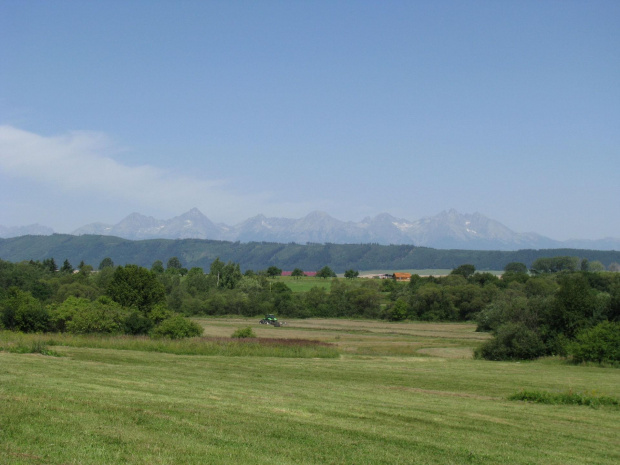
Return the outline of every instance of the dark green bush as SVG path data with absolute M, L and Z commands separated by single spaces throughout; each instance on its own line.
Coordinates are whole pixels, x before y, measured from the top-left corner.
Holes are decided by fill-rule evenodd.
M 620 323 L 605 321 L 590 329 L 584 330 L 577 334 L 576 339 L 568 345 L 568 351 L 574 362 L 578 363 L 585 362 L 591 362 L 615 364 L 620 363 Z
M 582 405 L 596 407 L 604 405 L 615 406 L 620 406 L 618 399 L 608 396 L 599 395 L 593 392 L 578 393 L 571 390 L 563 393 L 557 392 L 558 393 L 543 391 L 523 390 L 508 397 L 509 400 L 515 400 L 538 403 L 556 405 Z
M 546 347 L 539 334 L 522 323 L 508 323 L 499 327 L 495 338 L 486 342 L 476 349 L 475 354 L 476 358 L 482 358 L 488 360 L 529 360 L 537 358 L 546 354 Z
M 49 313 L 42 305 L 40 301 L 32 296 L 30 292 L 26 291 L 22 291 L 16 288 L 10 288 L 8 291 L 8 296 L 0 306 L 0 319 L 4 328 L 15 331 L 30 332 L 42 332 L 47 331 L 49 324 Z
M 141 335 L 148 334 L 154 326 L 154 322 L 137 311 L 134 311 L 125 318 L 124 326 L 125 325 L 124 330 L 125 334 L 137 335 Z
M 240 328 L 235 331 L 232 335 L 231 337 L 234 338 L 256 338 L 256 336 L 251 327 L 247 327 L 245 328 Z
M 161 338 L 165 337 L 173 339 L 177 339 L 200 336 L 203 332 L 203 328 L 198 324 L 179 315 L 176 315 L 164 320 L 151 331 L 151 336 L 155 338 Z

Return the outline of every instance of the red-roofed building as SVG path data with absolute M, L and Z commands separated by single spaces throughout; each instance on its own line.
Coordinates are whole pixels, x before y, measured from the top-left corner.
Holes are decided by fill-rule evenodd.
M 393 279 L 397 281 L 410 281 L 411 277 L 411 273 L 409 273 L 395 272 L 393 275 Z

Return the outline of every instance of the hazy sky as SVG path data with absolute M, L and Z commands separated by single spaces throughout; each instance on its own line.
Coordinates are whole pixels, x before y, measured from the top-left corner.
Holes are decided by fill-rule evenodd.
M 65 233 L 93 221 L 116 223 L 133 211 L 166 219 L 197 207 L 214 222 L 236 223 L 256 214 L 299 218 L 316 209 L 340 219 L 357 221 L 384 212 L 412 220 L 453 208 L 463 213 L 480 212 L 519 232 L 535 231 L 556 239 L 620 237 L 620 3 L 616 1 L 317 1 L 70 1 L 0 0 L 0 225 L 15 226 L 38 222 Z

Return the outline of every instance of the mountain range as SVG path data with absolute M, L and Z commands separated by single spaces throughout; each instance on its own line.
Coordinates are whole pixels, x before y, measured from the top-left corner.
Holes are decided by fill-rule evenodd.
M 250 242 L 358 244 L 362 243 L 393 244 L 406 244 L 443 249 L 484 250 L 504 250 L 570 248 L 602 250 L 620 250 L 620 239 L 580 240 L 559 241 L 534 233 L 517 233 L 502 224 L 479 213 L 461 214 L 454 209 L 414 221 L 394 217 L 387 213 L 365 218 L 359 222 L 341 221 L 323 212 L 315 211 L 299 219 L 266 217 L 260 214 L 233 226 L 211 222 L 197 207 L 170 220 L 160 220 L 134 212 L 116 224 L 92 223 L 76 229 L 71 235 L 93 235 L 114 236 L 132 240 L 153 239 L 205 239 Z M 53 233 L 52 229 L 38 224 L 19 228 L 7 228 L 0 226 L 0 237 L 5 238 L 26 235 L 48 235 Z

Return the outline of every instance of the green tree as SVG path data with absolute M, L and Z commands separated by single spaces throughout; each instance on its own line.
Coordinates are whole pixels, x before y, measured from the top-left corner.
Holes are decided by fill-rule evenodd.
M 388 308 L 386 316 L 389 320 L 396 321 L 401 321 L 407 319 L 408 309 L 408 304 L 403 298 L 396 300 L 392 306 Z
M 0 304 L 0 320 L 6 329 L 25 332 L 36 332 L 47 331 L 49 324 L 49 313 L 42 305 L 40 301 L 33 297 L 30 292 L 21 290 L 16 287 L 13 287 L 8 290 L 8 297 Z
M 594 272 L 596 272 L 605 271 L 605 267 L 600 261 L 596 260 L 589 262 L 589 271 Z
M 592 361 L 590 362 L 617 364 L 620 360 L 620 323 L 605 321 L 592 328 L 582 331 L 577 334 L 575 341 L 569 344 L 568 352 L 573 356 L 573 361 L 577 363 Z
M 112 259 L 108 257 L 105 257 L 100 263 L 98 268 L 100 271 L 108 267 L 114 267 L 114 263 Z
M 178 257 L 171 257 L 167 262 L 167 267 L 166 265 L 167 270 L 180 270 L 184 267 Z
M 151 271 L 157 274 L 163 274 L 165 270 L 163 264 L 164 263 L 160 260 L 155 260 L 157 261 L 154 261 L 151 267 Z
M 509 262 L 504 268 L 504 272 L 509 273 L 527 273 L 528 271 L 527 267 L 524 263 L 518 262 Z
M 348 269 L 350 270 L 346 270 L 344 274 L 344 277 L 348 279 L 353 279 L 358 277 L 360 272 L 352 269 Z
M 183 283 L 189 294 L 193 297 L 207 293 L 209 289 L 209 279 L 205 274 L 202 268 L 196 267 L 190 269 L 183 281 Z
M 595 290 L 591 288 L 587 279 L 582 273 L 574 273 L 565 275 L 559 280 L 560 287 L 555 296 L 555 303 L 552 307 L 549 322 L 550 327 L 558 334 L 563 333 L 567 338 L 572 338 L 582 329 L 591 325 L 596 324 L 598 304 L 597 294 Z
M 579 260 L 577 257 L 563 256 L 557 257 L 542 257 L 535 260 L 530 270 L 533 274 L 548 273 L 555 273 L 563 271 L 576 271 L 579 265 Z
M 529 328 L 523 323 L 519 322 L 515 323 L 510 322 L 503 325 L 498 328 L 495 338 L 486 342 L 476 349 L 475 354 L 476 358 L 483 358 L 489 360 L 530 360 L 545 355 L 546 348 L 538 332 Z
M 43 267 L 47 269 L 52 272 L 54 272 L 58 269 L 56 264 L 54 258 L 47 258 L 49 259 L 44 259 L 42 263 Z
M 282 269 L 281 269 L 276 266 L 271 266 L 267 268 L 266 273 L 268 277 L 272 277 L 272 278 L 276 277 L 281 276 L 282 272 Z
M 107 289 L 107 294 L 116 302 L 125 307 L 138 309 L 144 316 L 157 304 L 165 302 L 166 298 L 165 289 L 154 273 L 145 268 L 134 265 L 118 266 Z
M 101 333 L 124 333 L 125 327 L 125 321 L 129 314 L 127 310 L 122 308 L 119 304 L 113 301 L 109 297 L 103 296 L 93 302 L 88 302 L 85 307 L 75 312 L 70 320 L 66 324 L 66 328 L 68 332 L 78 334 Z
M 73 266 L 70 263 L 68 259 L 65 259 L 62 266 L 60 270 L 60 272 L 67 273 L 72 273 L 74 270 Z
M 464 264 L 452 270 L 450 274 L 453 275 L 459 275 L 464 277 L 467 278 L 471 276 L 475 273 L 476 269 L 474 265 L 468 264 Z
M 292 271 L 291 275 L 293 278 L 298 279 L 304 277 L 304 273 L 302 269 L 298 268 L 296 268 Z
M 336 277 L 336 275 L 334 271 L 328 266 L 325 266 L 319 270 L 316 275 L 316 276 L 321 278 L 328 279 L 326 278 Z

